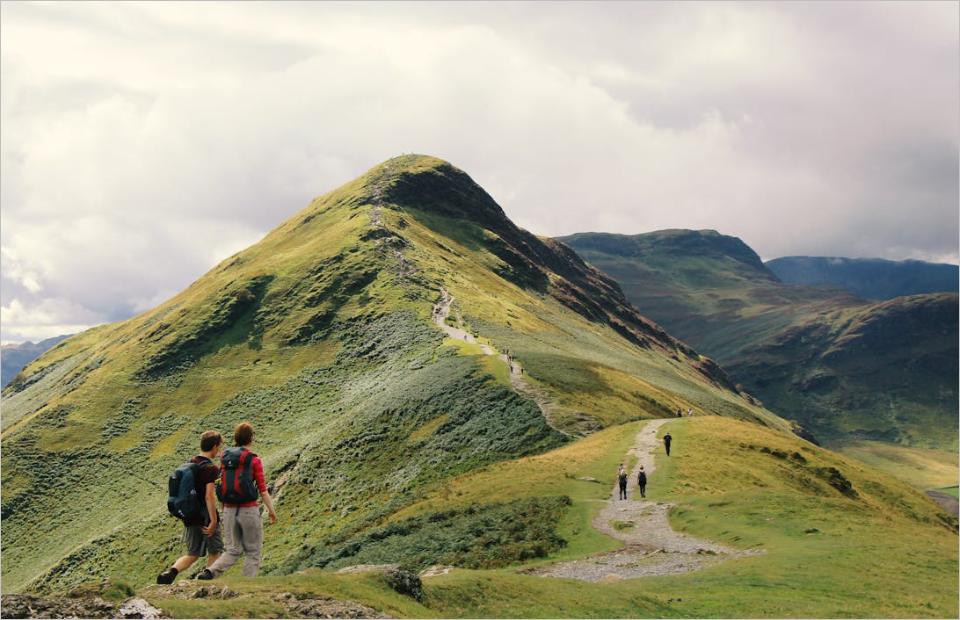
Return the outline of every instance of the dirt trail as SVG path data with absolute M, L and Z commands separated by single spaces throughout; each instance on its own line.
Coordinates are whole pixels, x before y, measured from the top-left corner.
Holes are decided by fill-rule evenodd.
M 474 336 L 462 329 L 462 320 L 458 314 L 457 319 L 458 327 L 453 327 L 447 324 L 445 320 L 449 317 L 451 310 L 451 306 L 455 298 L 448 292 L 445 288 L 441 287 L 441 301 L 434 305 L 433 309 L 432 318 L 433 322 L 443 329 L 447 333 L 450 338 L 478 345 L 483 351 L 485 355 L 494 355 L 494 350 L 489 346 L 485 344 L 478 344 Z M 514 369 L 511 366 L 511 375 Z
M 652 452 L 656 445 L 658 429 L 669 420 L 653 420 L 644 425 L 637 435 L 635 445 L 627 452 L 638 457 L 638 461 L 630 475 L 627 500 L 618 499 L 619 491 L 615 482 L 610 499 L 591 524 L 595 529 L 625 543 L 624 548 L 571 561 L 543 565 L 523 572 L 547 577 L 571 578 L 594 582 L 683 573 L 690 572 L 734 558 L 765 553 L 761 550 L 742 551 L 673 531 L 666 516 L 673 504 L 639 500 L 639 488 L 636 483 L 639 467 L 643 466 L 648 476 L 656 469 Z
M 509 367 L 509 378 L 512 388 L 523 397 L 536 403 L 549 426 L 561 434 L 573 438 L 578 438 L 598 429 L 595 422 L 584 414 L 558 406 L 540 389 L 525 380 L 523 367 L 519 362 L 501 353 L 498 357 Z M 478 343 L 472 334 L 462 329 L 462 320 L 457 313 L 458 328 L 448 325 L 446 321 L 451 312 L 451 308 L 455 298 L 441 286 L 441 300 L 433 306 L 432 321 L 443 329 L 450 338 L 478 345 L 486 355 L 497 355 L 493 348 L 485 344 Z M 578 433 L 574 434 L 560 428 L 556 422 L 560 415 L 571 421 L 570 426 L 577 428 Z

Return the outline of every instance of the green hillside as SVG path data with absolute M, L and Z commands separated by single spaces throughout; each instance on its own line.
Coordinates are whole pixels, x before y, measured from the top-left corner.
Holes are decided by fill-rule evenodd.
M 723 370 L 636 313 L 612 279 L 589 267 L 564 245 L 520 231 L 467 175 L 442 160 L 409 155 L 387 161 L 356 180 L 313 201 L 252 247 L 228 258 L 174 298 L 141 316 L 72 336 L 33 362 L 3 391 L 2 442 L 3 591 L 50 590 L 109 575 L 121 575 L 139 586 L 150 582 L 178 553 L 181 528 L 165 511 L 166 476 L 195 450 L 199 432 L 213 427 L 228 436 L 238 420 L 252 421 L 281 519 L 269 529 L 264 573 L 280 574 L 331 564 L 337 551 L 364 543 L 395 514 L 456 477 L 500 462 L 565 446 L 587 433 L 687 407 L 787 431 L 788 424 L 735 391 Z M 551 553 L 561 546 L 554 525 L 566 518 L 567 506 L 556 498 L 533 504 L 528 499 L 500 501 L 497 514 L 520 523 L 504 549 L 459 557 L 457 550 L 493 533 L 474 526 L 442 548 L 460 565 L 490 567 Z M 445 290 L 454 297 L 449 318 L 490 349 L 451 339 L 430 319 Z M 473 517 L 456 512 L 433 517 L 454 526 Z M 506 353 L 524 370 L 518 379 L 507 368 Z M 542 521 L 520 518 L 531 510 L 542 512 Z
M 153 603 L 183 618 L 215 617 L 278 616 L 285 612 L 277 593 L 355 600 L 397 617 L 582 617 L 586 618 L 651 617 L 885 617 L 949 618 L 957 616 L 957 543 L 955 523 L 918 491 L 853 459 L 845 458 L 792 436 L 731 419 L 710 416 L 673 421 L 666 425 L 677 445 L 669 460 L 657 449 L 658 469 L 650 480 L 648 499 L 678 503 L 670 518 L 675 529 L 743 549 L 766 550 L 760 554 L 686 574 L 598 583 L 523 575 L 523 568 L 612 549 L 611 540 L 594 532 L 588 523 L 611 488 L 582 478 L 608 479 L 643 422 L 616 426 L 543 454 L 504 461 L 452 479 L 397 515 L 393 523 L 408 523 L 413 518 L 473 508 L 480 515 L 498 504 L 566 496 L 573 503 L 559 530 L 569 545 L 547 558 L 532 560 L 505 569 L 459 570 L 424 580 L 425 597 L 419 602 L 393 592 L 376 573 L 342 575 L 310 570 L 294 575 L 247 579 L 231 575 L 224 583 L 249 598 L 223 601 L 172 596 L 161 588 L 151 587 L 140 592 Z M 404 538 L 405 548 L 417 548 L 417 534 L 396 526 L 392 534 L 363 548 L 368 557 Z
M 952 463 L 950 476 L 934 487 L 956 482 L 958 363 L 958 295 L 946 293 L 899 298 L 883 302 L 868 302 L 838 288 L 789 285 L 780 282 L 743 241 L 711 231 L 668 230 L 633 236 L 588 233 L 562 238 L 590 263 L 617 280 L 633 304 L 672 333 L 717 360 L 738 384 L 784 418 L 795 419 L 828 445 L 872 453 L 876 464 L 896 469 L 896 459 L 882 445 L 891 443 L 918 449 L 921 459 Z

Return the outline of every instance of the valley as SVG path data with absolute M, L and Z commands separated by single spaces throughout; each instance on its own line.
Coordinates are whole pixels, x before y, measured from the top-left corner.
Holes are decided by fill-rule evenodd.
M 946 477 L 928 481 L 922 474 L 911 476 L 917 486 L 957 481 L 957 358 L 958 303 L 956 293 L 932 293 L 871 302 L 838 287 L 784 285 L 743 241 L 711 231 L 668 230 L 638 235 L 585 234 L 562 238 L 592 264 L 615 278 L 638 309 L 690 344 L 716 358 L 737 384 L 784 418 L 795 420 L 826 446 L 867 457 L 868 461 L 896 473 L 899 456 L 913 461 L 936 462 Z

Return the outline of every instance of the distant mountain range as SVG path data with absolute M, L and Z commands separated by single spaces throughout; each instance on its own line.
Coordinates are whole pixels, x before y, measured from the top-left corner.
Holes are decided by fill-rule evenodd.
M 742 240 L 709 230 L 667 230 L 632 236 L 590 233 L 561 237 L 587 261 L 616 279 L 639 310 L 691 345 L 718 360 L 734 380 L 778 414 L 797 421 L 830 446 L 863 439 L 950 450 L 957 448 L 958 338 L 958 294 L 941 292 L 871 303 L 843 288 L 786 284 L 779 279 Z
M 45 352 L 70 336 L 66 335 L 61 335 L 36 343 L 30 342 L 3 345 L 0 349 L 0 381 L 2 381 L 2 387 L 6 387 L 25 366 Z
M 817 286 L 838 286 L 846 288 L 864 299 L 879 300 L 889 300 L 897 297 L 942 292 L 960 292 L 960 267 L 951 264 L 931 263 L 916 260 L 894 261 L 879 259 L 794 256 L 774 259 L 764 265 L 784 283 Z

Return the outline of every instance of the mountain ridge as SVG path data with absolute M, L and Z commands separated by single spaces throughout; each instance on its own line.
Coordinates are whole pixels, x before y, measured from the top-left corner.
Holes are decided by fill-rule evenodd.
M 865 299 L 878 300 L 888 300 L 896 297 L 943 292 L 958 292 L 960 288 L 960 266 L 914 260 L 897 261 L 875 258 L 861 258 L 790 256 L 766 261 L 765 266 L 777 275 L 780 280 L 786 283 L 819 286 L 841 286 Z
M 956 361 L 957 295 L 941 293 L 871 303 L 840 287 L 793 285 L 780 282 L 766 266 L 731 258 L 726 249 L 732 242 L 721 235 L 699 231 L 660 231 L 627 238 L 615 235 L 572 236 L 564 238 L 588 261 L 617 279 L 633 303 L 671 331 L 720 361 L 733 378 L 782 416 L 795 419 L 832 445 L 851 439 L 876 440 L 950 450 L 956 445 L 955 434 L 947 432 L 956 416 Z M 699 254 L 684 250 L 697 244 L 712 248 Z M 625 244 L 635 249 L 628 254 L 620 250 Z
M 227 436 L 234 423 L 246 418 L 257 427 L 258 448 L 281 511 L 297 512 L 299 521 L 276 529 L 273 559 L 264 563 L 266 573 L 313 562 L 335 543 L 349 542 L 446 479 L 502 460 L 539 453 L 567 442 L 583 428 L 606 428 L 631 420 L 666 416 L 683 407 L 745 419 L 789 433 L 790 425 L 736 391 L 719 367 L 635 312 L 616 284 L 554 241 L 543 240 L 512 225 L 466 174 L 435 158 L 408 156 L 394 159 L 309 203 L 254 245 L 224 260 L 180 293 L 139 317 L 79 334 L 32 362 L 3 393 L 4 587 L 51 591 L 115 569 L 143 580 L 162 568 L 180 533 L 163 513 L 162 491 L 150 480 L 163 480 L 184 455 L 194 452 L 197 433 L 215 427 Z M 499 355 L 485 355 L 476 344 L 449 338 L 430 318 L 443 289 L 456 298 L 449 318 Z M 523 366 L 525 381 L 552 402 L 552 420 L 512 385 L 504 355 Z M 62 504 L 44 490 L 45 479 L 99 480 L 77 488 L 66 521 Z M 525 510 L 524 502 L 498 508 L 506 512 Z M 39 537 L 46 541 L 39 553 L 31 543 Z M 132 468 L 141 473 L 132 479 L 122 473 Z
M 29 341 L 17 344 L 9 344 L 3 345 L 0 355 L 2 360 L 2 371 L 0 375 L 2 382 L 1 389 L 6 387 L 26 365 L 48 350 L 73 335 L 71 334 L 44 339 L 35 343 Z

